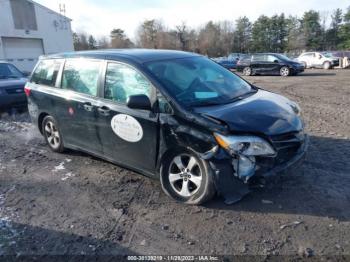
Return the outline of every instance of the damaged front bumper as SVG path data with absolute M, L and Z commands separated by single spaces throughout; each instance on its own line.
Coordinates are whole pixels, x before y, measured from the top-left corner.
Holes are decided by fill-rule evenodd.
M 303 134 L 301 139 L 298 141 L 299 145 L 296 149 L 291 146 L 288 150 L 295 150 L 286 155 L 286 141 L 289 143 L 294 140 L 290 140 L 279 141 L 277 138 L 273 143 L 278 148 L 276 157 L 266 158 L 268 157 L 255 158 L 255 171 L 248 177 L 239 177 L 235 168 L 237 168 L 233 162 L 232 156 L 229 156 L 223 149 L 216 150 L 216 154 L 210 154 L 210 158 L 208 160 L 214 173 L 216 187 L 219 194 L 223 196 L 226 204 L 232 204 L 240 200 L 250 192 L 250 181 L 261 178 L 271 178 L 276 175 L 286 173 L 289 169 L 294 168 L 304 160 L 309 144 L 309 135 Z M 284 143 L 282 147 L 278 145 Z
M 309 136 L 305 135 L 304 141 L 294 156 L 288 161 L 284 163 L 276 165 L 272 169 L 265 172 L 257 172 L 256 176 L 260 176 L 268 178 L 273 176 L 288 172 L 289 169 L 294 168 L 298 166 L 304 161 L 309 145 Z

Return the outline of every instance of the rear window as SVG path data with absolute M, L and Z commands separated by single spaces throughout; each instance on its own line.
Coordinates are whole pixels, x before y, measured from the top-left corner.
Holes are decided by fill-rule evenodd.
M 52 59 L 48 60 L 44 60 L 40 61 L 33 74 L 31 80 L 31 82 L 48 86 L 50 86 L 54 87 L 56 82 L 57 76 L 61 65 L 63 61 L 61 60 Z
M 101 62 L 92 60 L 80 59 L 71 59 L 66 61 L 64 68 L 62 80 L 62 88 L 72 90 L 81 93 L 96 96 L 97 94 L 100 71 Z

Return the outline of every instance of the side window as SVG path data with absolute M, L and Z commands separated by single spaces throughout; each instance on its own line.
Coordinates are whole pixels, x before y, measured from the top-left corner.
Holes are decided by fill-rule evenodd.
M 107 68 L 105 83 L 105 92 L 104 97 L 121 103 L 126 103 L 129 96 L 143 94 L 149 97 L 151 93 L 152 87 L 150 83 L 144 76 L 134 69 L 128 66 L 122 64 L 114 63 L 108 63 Z
M 34 72 L 30 81 L 31 82 L 38 84 L 40 84 L 54 87 L 56 82 L 57 77 L 60 67 L 62 63 L 62 60 L 47 59 L 49 60 L 44 60 L 40 61 Z
M 101 61 L 97 61 L 82 59 L 68 59 L 65 64 L 62 79 L 62 88 L 67 89 L 86 94 L 95 96 L 97 95 L 98 83 L 100 72 Z
M 266 58 L 267 62 L 273 63 L 277 60 L 278 62 L 278 58 L 272 55 L 267 55 Z
M 262 55 L 258 55 L 260 54 L 256 55 L 253 55 L 252 57 L 252 61 L 255 62 L 262 62 L 266 59 L 263 58 L 266 56 Z

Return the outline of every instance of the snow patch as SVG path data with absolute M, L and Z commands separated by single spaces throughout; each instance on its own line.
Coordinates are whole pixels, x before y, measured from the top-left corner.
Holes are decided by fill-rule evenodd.
M 59 164 L 59 165 L 54 167 L 53 172 L 56 172 L 61 170 L 65 170 L 64 164 L 66 163 L 62 162 Z
M 72 173 L 70 172 L 66 174 L 65 173 L 64 177 L 61 178 L 62 181 L 64 181 L 70 178 L 70 177 L 74 177 L 75 175 Z

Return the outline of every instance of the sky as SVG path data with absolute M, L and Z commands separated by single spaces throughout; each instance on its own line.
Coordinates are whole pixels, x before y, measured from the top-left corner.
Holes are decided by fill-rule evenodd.
M 241 16 L 246 16 L 252 21 L 263 14 L 269 16 L 282 13 L 301 16 L 306 11 L 312 9 L 319 11 L 323 14 L 327 14 L 329 18 L 333 9 L 340 8 L 344 10 L 350 5 L 350 0 L 295 0 L 289 1 L 273 0 L 181 0 L 33 0 L 56 11 L 59 11 L 59 3 L 65 4 L 66 10 L 66 16 L 72 19 L 72 27 L 74 31 L 92 34 L 98 38 L 102 36 L 109 36 L 110 31 L 114 28 L 122 28 L 130 38 L 134 40 L 137 28 L 145 19 L 161 19 L 165 25 L 171 28 L 184 22 L 193 29 L 201 26 L 210 20 L 216 21 L 229 20 L 233 21 Z

